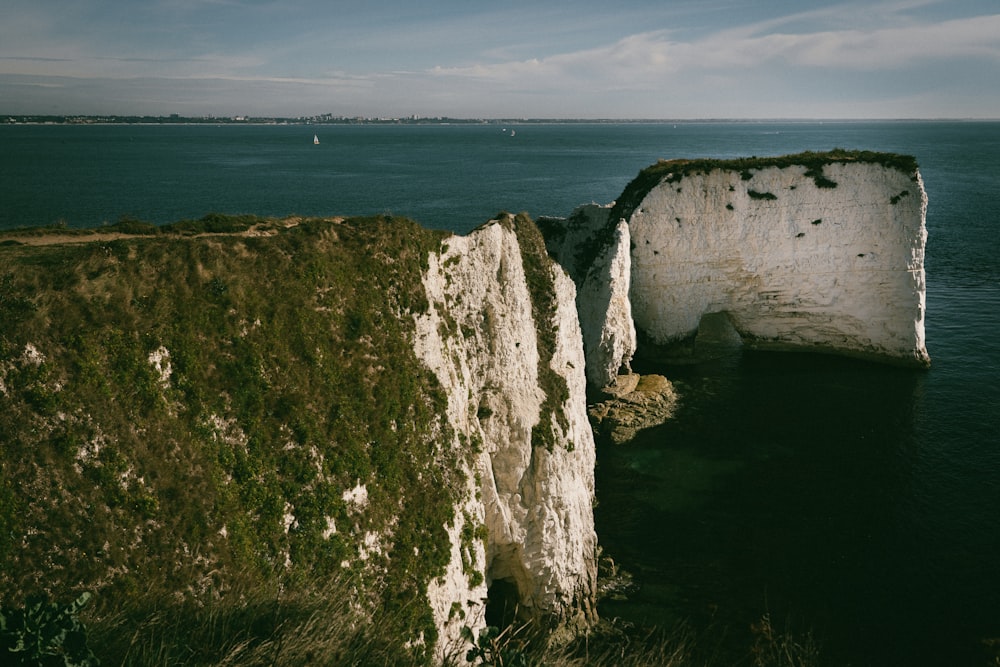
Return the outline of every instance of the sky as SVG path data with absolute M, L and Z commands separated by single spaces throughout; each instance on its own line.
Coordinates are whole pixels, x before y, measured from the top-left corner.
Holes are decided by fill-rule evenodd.
M 0 114 L 133 114 L 201 116 L 313 116 L 505 118 L 1000 118 L 1000 0 L 507 0 L 503 2 L 470 0 L 6 0 L 0 6 Z

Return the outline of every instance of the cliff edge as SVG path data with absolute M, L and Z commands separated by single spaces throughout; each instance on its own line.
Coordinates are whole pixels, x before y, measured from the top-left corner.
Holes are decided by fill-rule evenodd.
M 446 579 L 432 585 L 431 601 L 450 641 L 456 641 L 464 620 L 445 614 L 455 599 L 462 600 L 464 610 L 480 620 L 487 589 L 496 592 L 490 597 L 499 617 L 515 615 L 545 623 L 595 620 L 596 540 L 593 523 L 595 445 L 586 412 L 584 360 L 571 280 L 546 254 L 540 232 L 524 215 L 500 218 L 463 237 L 448 237 L 440 254 L 432 255 L 423 280 L 431 307 L 417 319 L 416 352 L 434 372 L 448 397 L 447 413 L 455 433 L 455 448 L 471 443 L 473 456 L 466 478 L 475 481 L 452 530 L 460 535 L 470 524 L 486 528 L 475 550 L 452 559 Z M 471 563 L 485 578 L 463 576 Z
M 386 664 L 434 661 L 462 650 L 461 628 L 484 628 L 488 613 L 504 614 L 504 605 L 544 625 L 593 620 L 596 539 L 592 518 L 594 446 L 586 415 L 582 348 L 572 283 L 545 253 L 540 234 L 526 215 L 491 222 L 464 238 L 433 231 L 401 218 L 302 220 L 221 219 L 134 230 L 14 234 L 0 245 L 0 508 L 0 599 L 13 606 L 40 592 L 62 600 L 90 590 L 106 611 L 150 600 L 158 615 L 171 605 L 210 604 L 248 589 L 279 590 L 278 606 L 300 594 L 316 595 L 322 581 L 339 580 L 350 593 L 348 628 L 377 627 Z

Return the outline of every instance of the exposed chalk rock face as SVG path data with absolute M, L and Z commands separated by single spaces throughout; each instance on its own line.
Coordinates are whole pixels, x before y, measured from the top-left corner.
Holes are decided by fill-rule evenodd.
M 713 168 L 672 174 L 669 162 L 657 166 L 661 180 L 646 192 L 627 217 L 633 242 L 630 296 L 636 327 L 654 343 L 669 343 L 695 334 L 703 314 L 725 312 L 745 341 L 760 347 L 800 347 L 923 364 L 929 363 L 924 337 L 925 281 L 924 266 L 926 195 L 918 172 L 873 162 L 832 160 L 818 172 L 803 165 L 767 166 L 757 169 Z
M 606 231 L 610 207 L 591 204 L 580 207 L 566 220 L 550 219 L 546 221 L 546 241 L 549 251 L 572 275 L 577 285 L 577 302 L 587 363 L 586 374 L 591 387 L 599 388 L 615 384 L 620 370 L 627 370 L 636 348 L 636 334 L 629 297 L 631 269 L 630 232 L 628 225 L 621 220 L 610 233 L 610 242 L 601 244 L 601 250 L 592 260 L 583 265 L 577 263 L 578 253 Z
M 428 593 L 441 634 L 441 647 L 455 645 L 461 626 L 482 627 L 487 587 L 500 582 L 515 591 L 521 612 L 534 617 L 565 621 L 577 616 L 592 618 L 596 575 L 593 515 L 595 450 L 586 412 L 584 362 L 573 281 L 541 252 L 542 269 L 551 279 L 553 310 L 550 321 L 537 321 L 537 297 L 529 286 L 516 226 L 510 219 L 493 222 L 463 237 L 450 237 L 442 254 L 431 256 L 424 283 L 431 308 L 417 319 L 416 352 L 437 376 L 448 396 L 448 416 L 461 448 L 463 442 L 472 445 L 469 494 L 450 529 L 454 554 L 446 576 L 433 583 Z M 561 378 L 567 392 L 553 406 L 543 386 L 548 376 Z M 539 342 L 543 327 L 555 335 L 549 348 Z M 537 441 L 539 432 L 551 434 L 544 446 Z

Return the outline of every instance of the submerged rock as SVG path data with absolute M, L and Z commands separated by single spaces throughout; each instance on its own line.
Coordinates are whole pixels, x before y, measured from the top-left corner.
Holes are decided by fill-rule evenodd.
M 591 405 L 587 410 L 596 435 L 600 440 L 617 445 L 623 444 L 633 439 L 641 431 L 664 423 L 673 416 L 679 398 L 671 382 L 661 375 L 639 375 L 634 373 L 616 377 L 616 383 L 603 388 L 604 399 Z

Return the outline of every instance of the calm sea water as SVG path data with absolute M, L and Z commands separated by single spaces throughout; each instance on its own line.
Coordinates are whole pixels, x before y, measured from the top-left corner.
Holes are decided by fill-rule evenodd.
M 389 213 L 413 217 L 428 226 L 466 232 L 501 210 L 563 216 L 579 203 L 612 201 L 639 170 L 659 158 L 765 155 L 840 147 L 902 152 L 917 157 L 929 195 L 927 340 L 933 366 L 927 371 L 912 371 L 814 355 L 736 354 L 689 367 L 652 367 L 674 379 L 682 396 L 678 418 L 625 447 L 600 453 L 596 524 L 605 552 L 634 574 L 639 589 L 627 602 L 606 604 L 602 613 L 645 622 L 684 622 L 718 640 L 721 655 L 748 645 L 751 624 L 767 612 L 777 627 L 812 628 L 826 655 L 838 665 L 987 665 L 982 639 L 1000 638 L 1000 290 L 1000 123 L 858 122 L 854 123 L 736 123 L 516 125 L 516 137 L 498 125 L 269 127 L 243 126 L 0 126 L 0 228 L 61 223 L 88 227 L 130 216 L 158 223 L 202 216 L 208 212 L 319 215 Z

